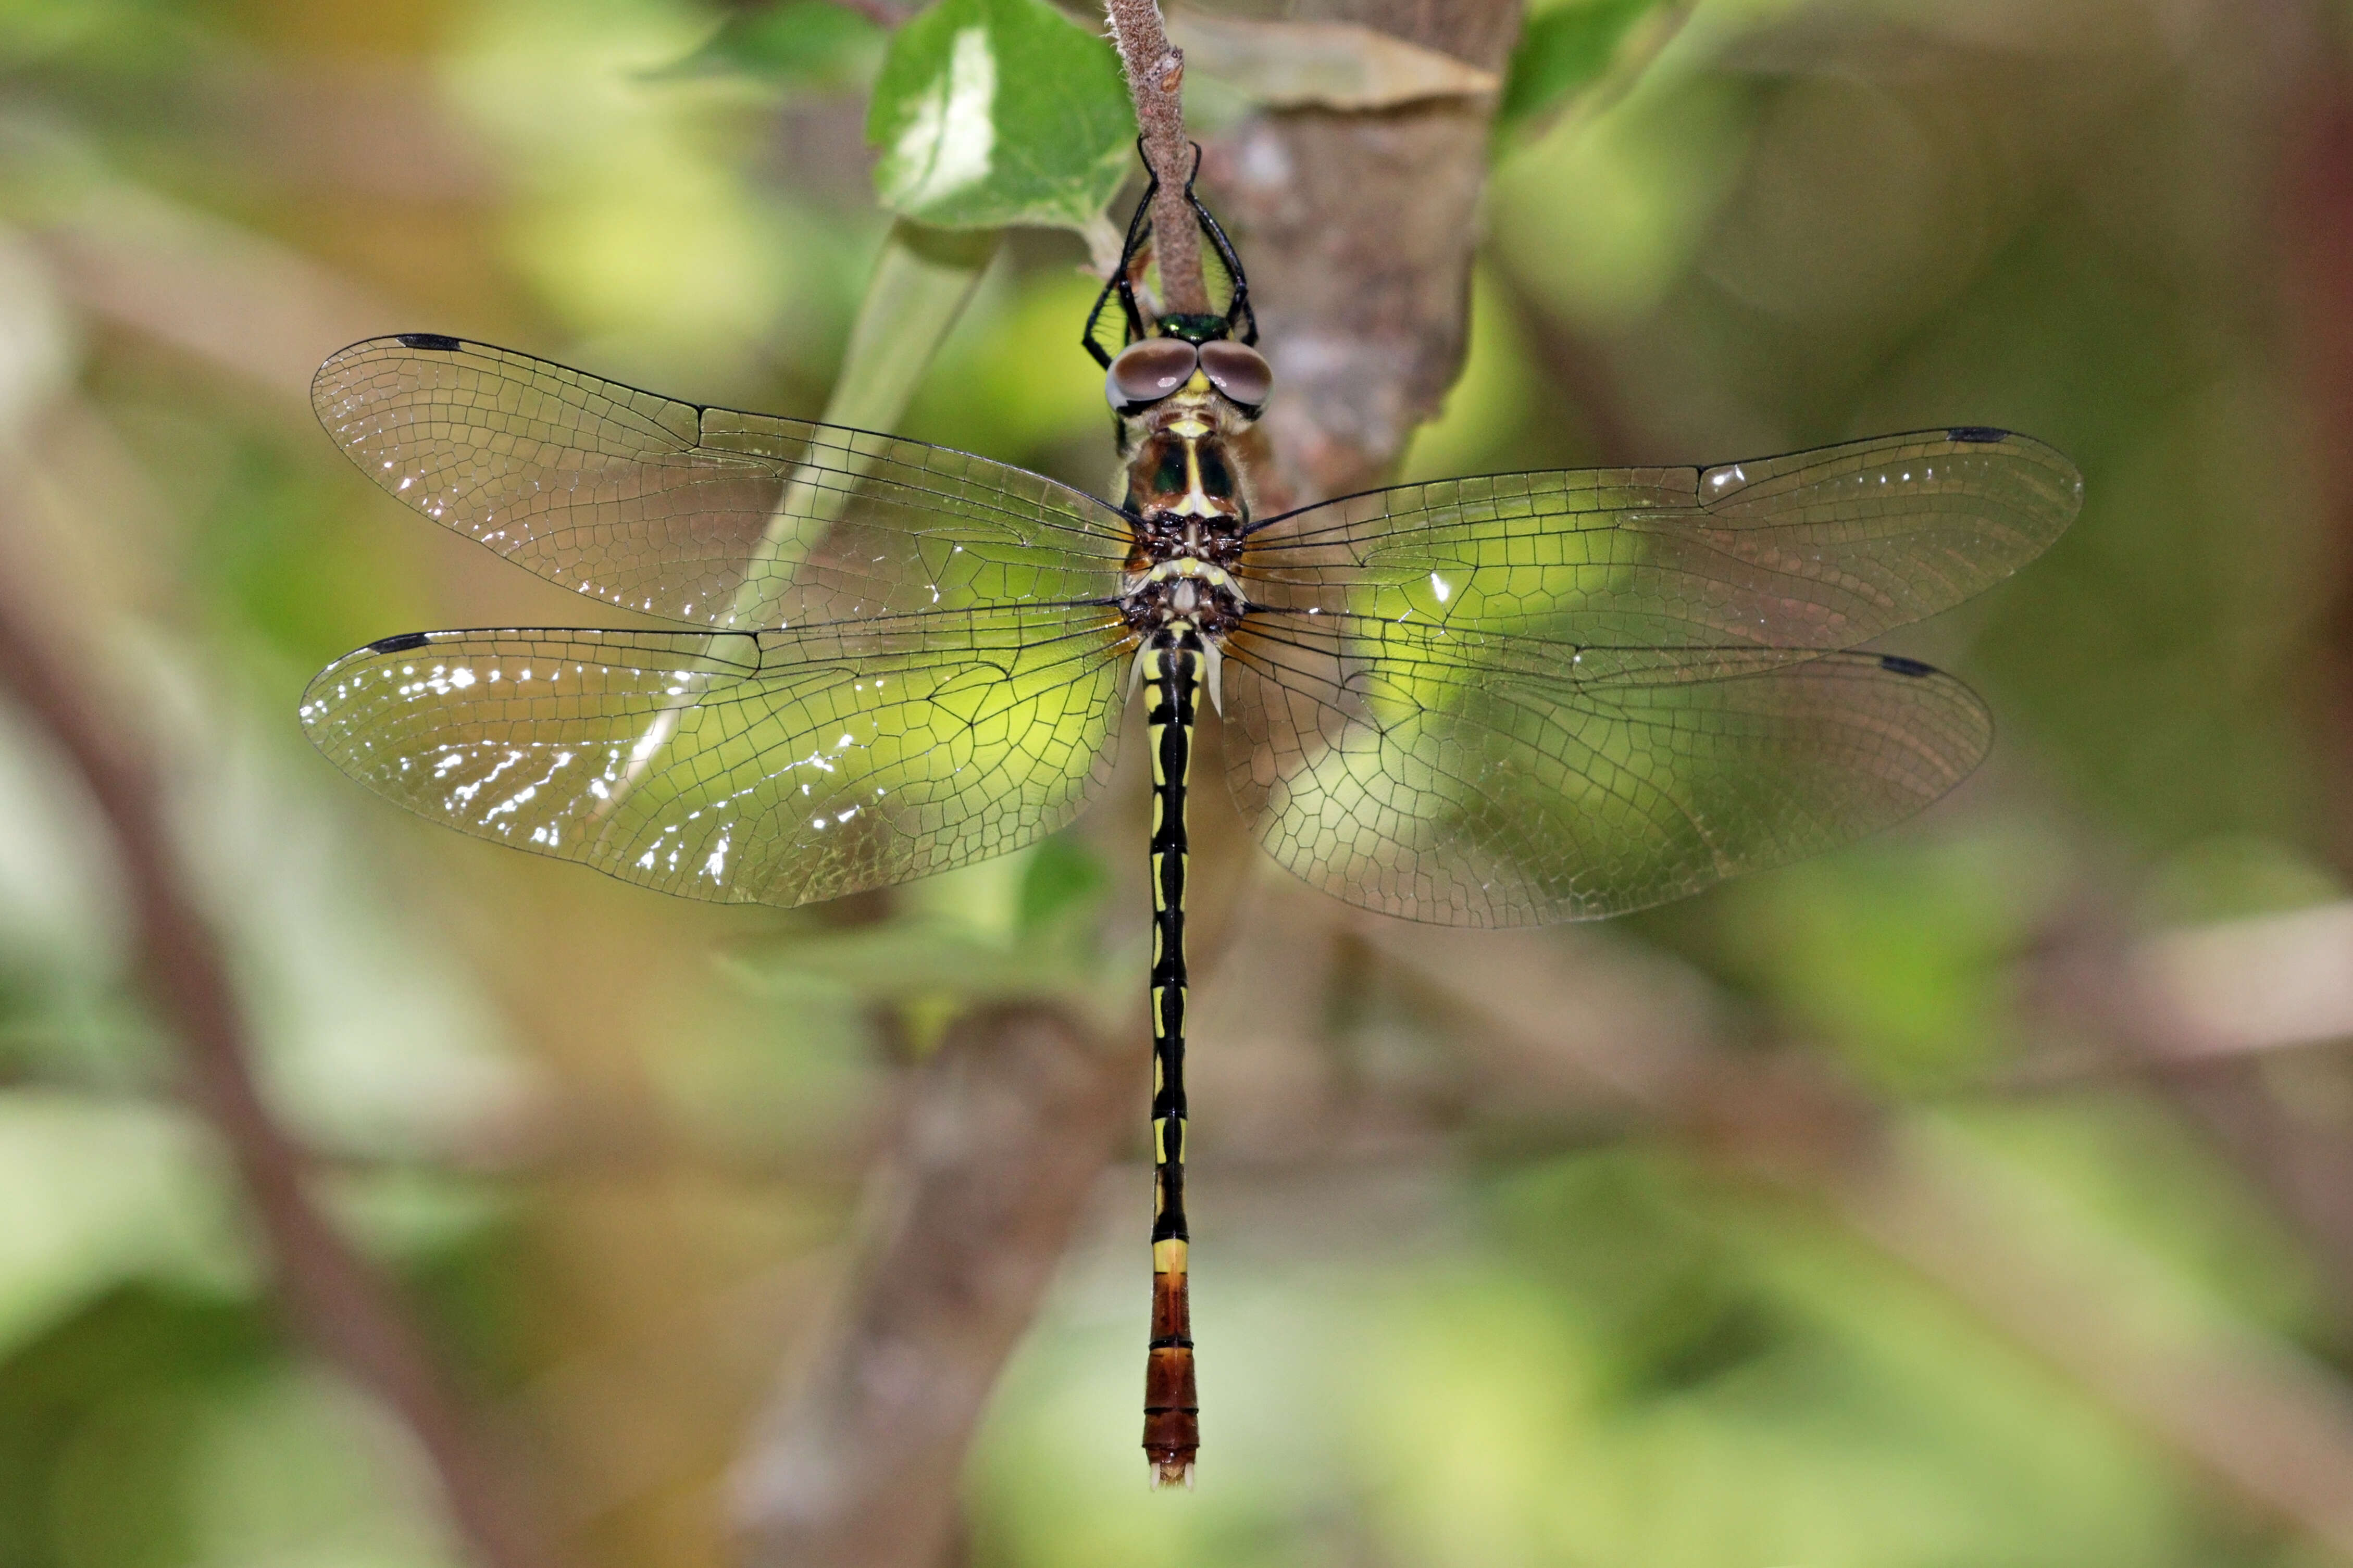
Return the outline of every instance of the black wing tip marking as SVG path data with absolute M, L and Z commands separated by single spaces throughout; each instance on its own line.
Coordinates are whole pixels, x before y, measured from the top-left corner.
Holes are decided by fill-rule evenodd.
M 1921 661 L 1896 655 L 1882 655 L 1879 658 L 1880 668 L 1892 673 L 1913 678 L 1924 678 L 1938 673 L 1934 667 Z
M 365 339 L 346 345 L 322 362 L 311 381 L 311 399 L 314 412 L 339 444 L 337 400 L 349 393 L 353 364 L 364 364 L 373 356 L 385 353 L 391 344 L 408 350 L 456 353 L 478 345 L 448 334 L 413 332 Z
M 1947 438 L 1956 443 L 1976 445 L 1998 444 L 2008 440 L 2014 433 L 1999 427 L 1973 426 L 1947 427 Z
M 388 637 L 367 645 L 366 652 L 374 655 L 387 656 L 408 652 L 427 646 L 430 639 L 429 634 L 418 632 Z

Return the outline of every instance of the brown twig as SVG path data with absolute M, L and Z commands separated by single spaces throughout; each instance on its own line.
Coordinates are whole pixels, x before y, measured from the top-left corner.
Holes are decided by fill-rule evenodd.
M 226 1143 L 269 1246 L 280 1303 L 295 1328 L 334 1364 L 399 1414 L 436 1468 L 449 1512 L 480 1568 L 545 1568 L 553 1560 L 537 1531 L 449 1393 L 420 1335 L 396 1303 L 388 1287 L 330 1225 L 305 1192 L 311 1162 L 277 1124 L 259 1095 L 250 1071 L 247 1026 L 217 938 L 185 889 L 183 867 L 166 821 L 164 793 L 154 763 L 103 710 L 30 611 L 22 574 L 0 563 L 0 679 L 48 733 L 80 776 L 111 831 L 136 919 L 138 971 L 144 991 L 182 1043 L 188 1096 Z
M 913 5 L 898 3 L 894 0 L 841 0 L 846 6 L 887 30 L 894 29 L 905 22 L 916 7 Z
M 965 1019 L 913 1079 L 895 1150 L 869 1192 L 874 1242 L 860 1275 L 802 1380 L 754 1437 L 738 1471 L 739 1514 L 749 1563 L 798 1568 L 932 1568 L 953 1541 L 957 1478 L 975 1426 L 1006 1360 L 1029 1322 L 1122 1128 L 1140 1115 L 1138 1063 L 1103 1049 L 1062 1013 L 1030 1006 L 996 1010 Z
M 1192 173 L 1193 153 L 1184 124 L 1181 92 L 1185 57 L 1168 39 L 1156 0 L 1108 0 L 1107 12 L 1136 113 L 1145 155 L 1159 182 L 1153 209 L 1154 243 L 1165 309 L 1176 312 L 1205 313 L 1211 309 L 1199 258 L 1199 236 L 1184 194 Z

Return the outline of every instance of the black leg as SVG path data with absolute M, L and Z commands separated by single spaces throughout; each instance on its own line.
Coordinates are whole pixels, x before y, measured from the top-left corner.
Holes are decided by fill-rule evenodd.
M 1099 363 L 1107 369 L 1113 356 L 1104 351 L 1097 338 L 1096 330 L 1103 308 L 1116 292 L 1125 318 L 1126 344 L 1148 335 L 1135 300 L 1129 271 L 1150 227 L 1149 213 L 1158 188 L 1158 176 L 1144 154 L 1141 136 L 1136 146 L 1148 174 L 1147 187 L 1131 218 L 1119 263 L 1089 312 L 1081 342 Z
M 1188 176 L 1185 191 L 1186 198 L 1231 279 L 1233 290 L 1226 315 L 1229 333 L 1246 344 L 1255 345 L 1259 333 L 1254 310 L 1250 303 L 1247 277 L 1236 251 L 1226 233 L 1198 197 L 1194 189 L 1202 159 L 1202 149 L 1195 142 L 1193 171 Z

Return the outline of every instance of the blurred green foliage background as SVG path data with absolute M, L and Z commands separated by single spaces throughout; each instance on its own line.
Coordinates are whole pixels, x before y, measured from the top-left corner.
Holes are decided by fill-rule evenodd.
M 698 908 L 437 832 L 355 790 L 302 744 L 291 710 L 310 673 L 357 643 L 415 627 L 576 623 L 575 600 L 385 502 L 321 435 L 303 398 L 310 368 L 348 339 L 413 328 L 502 342 L 695 399 L 809 415 L 822 407 L 887 219 L 873 204 L 860 92 L 873 40 L 820 19 L 793 70 L 755 75 L 711 56 L 722 14 L 681 0 L 16 0 L 0 9 L 0 421 L 23 487 L 0 513 L 16 566 L 169 751 L 177 817 L 260 1024 L 272 1103 L 332 1163 L 333 1211 L 412 1293 L 463 1388 L 535 1451 L 572 1561 L 651 1568 L 727 1557 L 727 1469 L 783 1366 L 822 1321 L 856 1246 L 860 1176 L 905 1059 L 968 999 L 1045 991 L 1124 998 L 1140 976 L 1140 789 L 1049 848 L 905 890 L 851 943 L 821 915 Z M 2051 956 L 2338 900 L 2353 838 L 2346 549 L 2353 511 L 2353 68 L 2337 7 L 2124 1 L 1709 0 L 1621 102 L 1500 137 L 1467 372 L 1408 473 L 1732 457 L 1961 421 L 2031 430 L 2073 456 L 2088 479 L 2078 526 L 2020 580 L 1904 644 L 1978 684 L 2005 726 L 1993 763 L 1905 831 L 1564 942 L 1602 969 L 1698 997 L 1739 1049 L 1805 1052 L 1884 1100 L 1889 1126 L 1996 1187 L 2005 1242 L 2110 1282 L 2033 1309 L 2158 1368 L 2230 1344 L 2342 1409 L 2353 1364 L 2353 1268 L 2329 1223 L 2353 1198 L 2265 1157 L 2353 1149 L 2353 1074 L 2328 1038 L 2161 1071 L 2051 997 Z M 1961 1300 L 1848 1217 L 1576 1092 L 1532 1093 L 1465 1021 L 1237 851 L 1227 941 L 1198 964 L 1196 1283 L 1208 1439 L 1198 1494 L 1148 1496 L 1134 1442 L 1145 1293 L 1143 1122 L 991 1411 L 964 1499 L 971 1563 L 1819 1568 L 2285 1564 L 2329 1561 L 2309 1528 L 2217 1478 L 2168 1424 Z M 289 1342 L 220 1152 L 173 1097 L 171 1045 L 126 984 L 126 910 L 93 814 L 45 742 L 0 704 L 0 1566 L 427 1565 L 457 1560 L 426 1469 L 398 1425 Z M 1110 463 L 1099 374 L 1075 340 L 1093 285 L 1071 233 L 1017 233 L 909 411 L 904 430 L 1100 487 Z M 1536 18 L 1550 67 L 1628 6 L 1566 0 Z

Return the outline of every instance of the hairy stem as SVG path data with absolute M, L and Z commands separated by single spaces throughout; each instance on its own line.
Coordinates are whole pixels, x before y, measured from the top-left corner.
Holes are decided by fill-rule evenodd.
M 1184 126 L 1181 89 L 1185 58 L 1169 41 L 1156 0 L 1107 0 L 1108 16 L 1134 106 L 1145 158 L 1160 181 L 1153 213 L 1154 243 L 1166 309 L 1178 313 L 1208 313 L 1210 304 L 1200 262 L 1198 232 L 1184 193 L 1193 167 L 1193 152 Z

